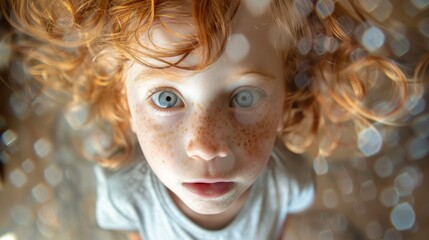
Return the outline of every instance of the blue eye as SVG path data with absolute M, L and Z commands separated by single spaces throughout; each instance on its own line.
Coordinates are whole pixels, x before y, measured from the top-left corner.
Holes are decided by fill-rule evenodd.
M 175 107 L 181 102 L 180 98 L 174 93 L 170 91 L 159 91 L 161 92 L 157 92 L 152 95 L 151 98 L 152 101 L 157 107 L 167 109 L 165 108 L 170 108 Z
M 260 100 L 262 93 L 256 90 L 249 89 L 247 90 L 243 90 L 239 92 L 234 95 L 232 100 L 230 104 L 232 107 L 236 107 L 247 108 L 252 106 L 258 102 Z

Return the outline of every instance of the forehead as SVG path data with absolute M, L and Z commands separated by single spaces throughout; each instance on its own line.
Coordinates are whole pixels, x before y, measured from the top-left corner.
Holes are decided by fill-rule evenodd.
M 246 4 L 241 4 L 230 24 L 231 28 L 231 32 L 229 37 L 226 41 L 226 45 L 218 59 L 211 65 L 207 68 L 221 68 L 228 73 L 228 67 L 234 66 L 234 74 L 249 72 L 258 72 L 264 75 L 277 75 L 266 70 L 271 68 L 272 62 L 279 60 L 280 51 L 277 50 L 274 35 L 278 31 L 268 10 L 261 14 L 261 12 L 253 13 L 246 7 Z M 157 76 L 161 76 L 165 79 L 175 80 L 190 77 L 194 74 L 202 71 L 188 71 L 174 67 L 170 67 L 162 61 L 173 62 L 181 61 L 181 66 L 188 66 L 195 65 L 205 53 L 202 48 L 197 48 L 196 50 L 189 53 L 184 57 L 183 55 L 175 56 L 163 56 L 153 59 L 145 59 L 148 63 L 162 67 L 158 68 L 151 68 L 136 64 L 132 65 L 131 69 L 134 73 L 134 79 L 139 79 L 143 80 Z M 183 21 L 169 22 L 163 24 L 159 24 L 149 32 L 142 35 L 142 42 L 149 41 L 156 43 L 158 48 L 170 48 L 176 46 L 178 42 L 182 41 L 181 36 L 192 33 L 195 29 L 194 23 L 188 20 L 185 24 Z

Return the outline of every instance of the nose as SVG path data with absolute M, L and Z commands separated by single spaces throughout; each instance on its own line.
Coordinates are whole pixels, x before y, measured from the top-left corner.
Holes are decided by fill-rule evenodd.
M 190 158 L 206 160 L 207 161 L 228 156 L 230 152 L 227 142 L 227 137 L 228 127 L 226 123 L 222 123 L 220 114 L 215 115 L 208 115 L 198 116 L 194 118 L 193 124 L 189 133 L 189 136 L 186 148 L 187 154 Z

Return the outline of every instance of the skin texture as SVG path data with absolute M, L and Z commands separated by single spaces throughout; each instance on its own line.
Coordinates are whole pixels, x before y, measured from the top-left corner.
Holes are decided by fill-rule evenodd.
M 231 39 L 237 39 L 249 45 L 248 49 L 239 53 L 243 58 L 234 58 L 238 54 L 230 51 L 236 49 L 233 41 L 228 42 L 226 50 L 218 60 L 204 71 L 191 73 L 183 70 L 172 70 L 176 76 L 172 78 L 159 74 L 149 78 L 140 79 L 142 75 L 150 70 L 136 63 L 130 65 L 127 73 L 126 84 L 132 125 L 148 164 L 159 179 L 168 189 L 174 201 L 181 211 L 200 226 L 212 229 L 219 229 L 228 224 L 237 214 L 247 198 L 249 189 L 266 166 L 280 125 L 285 96 L 284 77 L 281 58 L 270 41 L 269 17 L 263 16 L 253 16 L 244 7 L 240 7 L 234 19 Z M 227 193 L 215 198 L 204 198 L 189 191 L 182 183 L 207 181 L 224 182 L 233 182 L 233 187 Z M 174 92 L 181 99 L 172 107 L 167 109 L 156 106 L 156 95 L 163 91 Z M 243 90 L 253 95 L 253 104 L 247 108 L 237 105 L 235 96 Z M 164 42 L 169 39 L 159 39 Z

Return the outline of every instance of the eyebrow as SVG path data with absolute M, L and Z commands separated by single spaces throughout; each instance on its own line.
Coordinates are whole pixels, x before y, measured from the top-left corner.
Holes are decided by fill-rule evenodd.
M 135 81 L 142 81 L 154 78 L 160 78 L 171 81 L 176 81 L 178 77 L 179 78 L 187 77 L 184 75 L 175 73 L 171 72 L 172 73 L 166 73 L 166 69 L 146 69 L 148 70 L 143 70 L 139 73 L 138 74 Z M 230 81 L 237 81 L 243 79 L 247 77 L 255 77 L 255 76 L 262 80 L 269 81 L 274 80 L 276 77 L 272 73 L 262 70 L 250 70 L 235 75 L 234 74 Z M 193 74 L 189 74 L 188 77 Z
M 237 80 L 242 79 L 246 77 L 257 76 L 259 77 L 262 76 L 261 80 L 263 80 L 270 81 L 275 79 L 276 77 L 271 73 L 266 71 L 260 70 L 250 70 L 252 71 L 247 71 L 239 74 L 239 77 L 235 78 L 234 77 L 234 81 L 236 78 Z
M 166 69 L 146 69 L 141 71 L 137 74 L 135 81 L 142 81 L 151 79 L 156 78 L 160 78 L 171 81 L 177 81 L 178 78 L 182 78 L 187 77 L 193 75 L 191 74 L 187 74 L 189 75 L 174 73 L 174 71 Z

